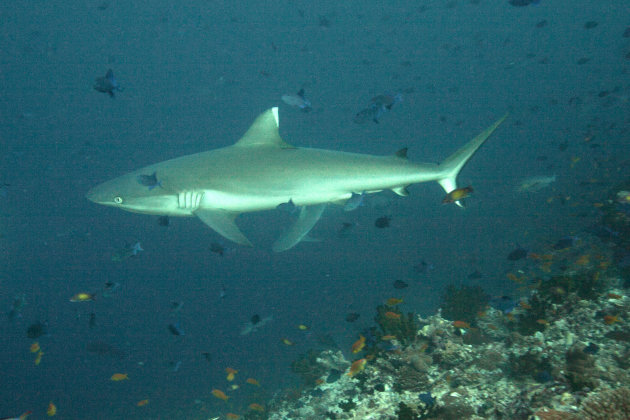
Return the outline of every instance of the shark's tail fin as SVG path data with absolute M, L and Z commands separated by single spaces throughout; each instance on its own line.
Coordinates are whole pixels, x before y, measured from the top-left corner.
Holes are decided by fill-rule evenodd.
M 443 162 L 439 166 L 442 176 L 437 182 L 443 187 L 447 194 L 457 188 L 456 179 L 460 171 L 479 148 L 508 116 L 508 114 L 506 114 L 450 156 Z M 456 200 L 456 205 L 463 206 L 460 202 Z

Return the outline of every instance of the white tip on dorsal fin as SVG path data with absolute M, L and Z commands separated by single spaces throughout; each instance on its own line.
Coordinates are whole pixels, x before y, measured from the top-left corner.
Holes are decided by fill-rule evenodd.
M 279 121 L 278 108 L 274 107 L 260 114 L 240 140 L 235 143 L 235 146 L 242 147 L 271 146 L 276 146 L 282 148 L 294 148 L 292 146 L 283 141 L 279 134 Z

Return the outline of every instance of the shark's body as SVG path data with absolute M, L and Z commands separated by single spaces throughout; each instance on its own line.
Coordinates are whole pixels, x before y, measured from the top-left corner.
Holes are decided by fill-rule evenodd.
M 412 184 L 429 181 L 438 181 L 447 193 L 456 189 L 456 176 L 468 160 L 506 117 L 500 119 L 439 165 L 411 163 L 406 159 L 406 148 L 392 156 L 378 156 L 308 148 L 296 148 L 284 142 L 278 134 L 278 108 L 273 108 L 260 115 L 242 138 L 232 146 L 181 157 L 152 165 L 104 183 L 88 191 L 87 198 L 96 203 L 118 207 L 124 210 L 147 214 L 178 216 L 196 216 L 226 238 L 243 245 L 252 245 L 233 221 L 241 213 L 274 209 L 279 205 L 290 202 L 301 208 L 298 220 L 272 247 L 276 252 L 291 248 L 304 238 L 317 221 L 328 203 L 344 204 L 353 194 L 373 193 L 389 189 L 400 195 L 407 195 L 406 187 Z M 160 185 L 150 189 L 140 181 L 153 173 Z

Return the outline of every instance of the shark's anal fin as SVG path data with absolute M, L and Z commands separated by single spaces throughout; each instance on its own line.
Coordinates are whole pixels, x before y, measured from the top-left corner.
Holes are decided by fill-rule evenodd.
M 194 214 L 202 220 L 207 225 L 221 235 L 230 240 L 241 245 L 252 246 L 251 242 L 249 241 L 239 229 L 235 222 L 235 219 L 238 214 L 221 210 L 213 210 L 202 209 L 194 211 Z
M 304 239 L 319 219 L 327 204 L 319 204 L 315 205 L 302 207 L 299 217 L 295 222 L 272 246 L 273 251 L 278 252 L 284 251 L 290 249 Z

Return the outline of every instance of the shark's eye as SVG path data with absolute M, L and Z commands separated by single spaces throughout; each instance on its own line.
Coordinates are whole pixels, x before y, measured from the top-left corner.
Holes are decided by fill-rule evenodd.
M 115 197 L 114 198 L 114 202 L 117 204 L 122 204 L 123 202 L 123 201 L 122 197 L 118 196 L 117 196 Z

